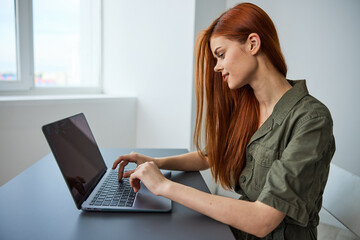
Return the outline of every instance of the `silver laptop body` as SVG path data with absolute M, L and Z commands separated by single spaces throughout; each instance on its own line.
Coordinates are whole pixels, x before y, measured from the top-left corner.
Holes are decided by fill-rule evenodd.
M 43 132 L 55 158 L 76 205 L 78 209 L 89 211 L 106 211 L 167 212 L 171 211 L 172 207 L 171 200 L 152 194 L 141 182 L 141 187 L 139 192 L 135 194 L 127 183 L 128 179 L 119 182 L 117 179 L 117 170 L 108 169 L 104 161 L 84 114 L 82 113 L 51 123 L 42 127 Z M 131 163 L 127 166 L 126 170 L 137 167 L 135 164 Z M 165 170 L 163 173 L 166 177 L 170 177 L 171 172 Z

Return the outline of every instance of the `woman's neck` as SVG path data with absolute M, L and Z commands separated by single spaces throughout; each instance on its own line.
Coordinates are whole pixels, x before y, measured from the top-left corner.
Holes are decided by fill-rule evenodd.
M 259 128 L 265 120 L 271 115 L 276 104 L 285 93 L 292 87 L 285 77 L 273 67 L 264 66 L 262 70 L 260 66 L 258 72 L 253 80 L 250 84 L 259 103 L 260 111 Z

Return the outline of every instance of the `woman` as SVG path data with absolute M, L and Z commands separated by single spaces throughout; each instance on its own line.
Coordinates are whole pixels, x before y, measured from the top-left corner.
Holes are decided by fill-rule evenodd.
M 291 81 L 286 79 L 287 67 L 281 51 L 276 29 L 268 15 L 261 9 L 253 4 L 242 3 L 227 11 L 218 18 L 204 31 L 198 37 L 196 53 L 196 74 L 197 116 L 195 134 L 195 141 L 198 151 L 178 156 L 156 159 L 134 153 L 118 157 L 113 166 L 114 170 L 119 164 L 119 179 L 128 176 L 135 191 L 139 189 L 141 180 L 154 194 L 163 196 L 231 226 L 232 231 L 237 239 L 317 239 L 318 214 L 321 208 L 322 195 L 327 179 L 330 162 L 335 150 L 335 144 L 332 132 L 332 118 L 327 108 L 308 93 L 305 81 Z M 170 181 L 161 175 L 159 168 L 165 169 L 190 171 L 210 168 L 216 182 L 229 189 L 233 189 L 243 196 L 239 200 L 213 195 Z M 128 162 L 135 162 L 139 165 L 136 170 L 122 174 Z M 204 136 L 206 153 L 201 150 L 201 136 Z M 203 122 L 203 111 L 206 117 Z

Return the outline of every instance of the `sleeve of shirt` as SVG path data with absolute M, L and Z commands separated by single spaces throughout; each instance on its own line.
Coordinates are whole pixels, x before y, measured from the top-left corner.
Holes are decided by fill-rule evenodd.
M 298 224 L 305 227 L 309 221 L 309 215 L 316 205 L 317 201 L 321 200 L 321 196 L 327 180 L 330 161 L 335 150 L 333 134 L 332 133 L 332 122 L 331 118 L 323 116 L 318 116 L 313 118 L 305 120 L 295 128 L 294 135 L 289 142 L 280 159 L 274 161 L 267 175 L 264 187 L 257 200 L 275 208 L 294 220 Z

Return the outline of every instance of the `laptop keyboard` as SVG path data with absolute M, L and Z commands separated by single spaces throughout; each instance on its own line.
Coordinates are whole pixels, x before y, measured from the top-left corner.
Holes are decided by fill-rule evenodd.
M 128 207 L 132 207 L 135 199 L 136 194 L 130 185 L 128 178 L 124 178 L 119 183 L 118 179 L 118 175 L 117 171 L 112 171 L 108 176 L 103 184 L 89 205 L 98 206 L 115 206 Z

